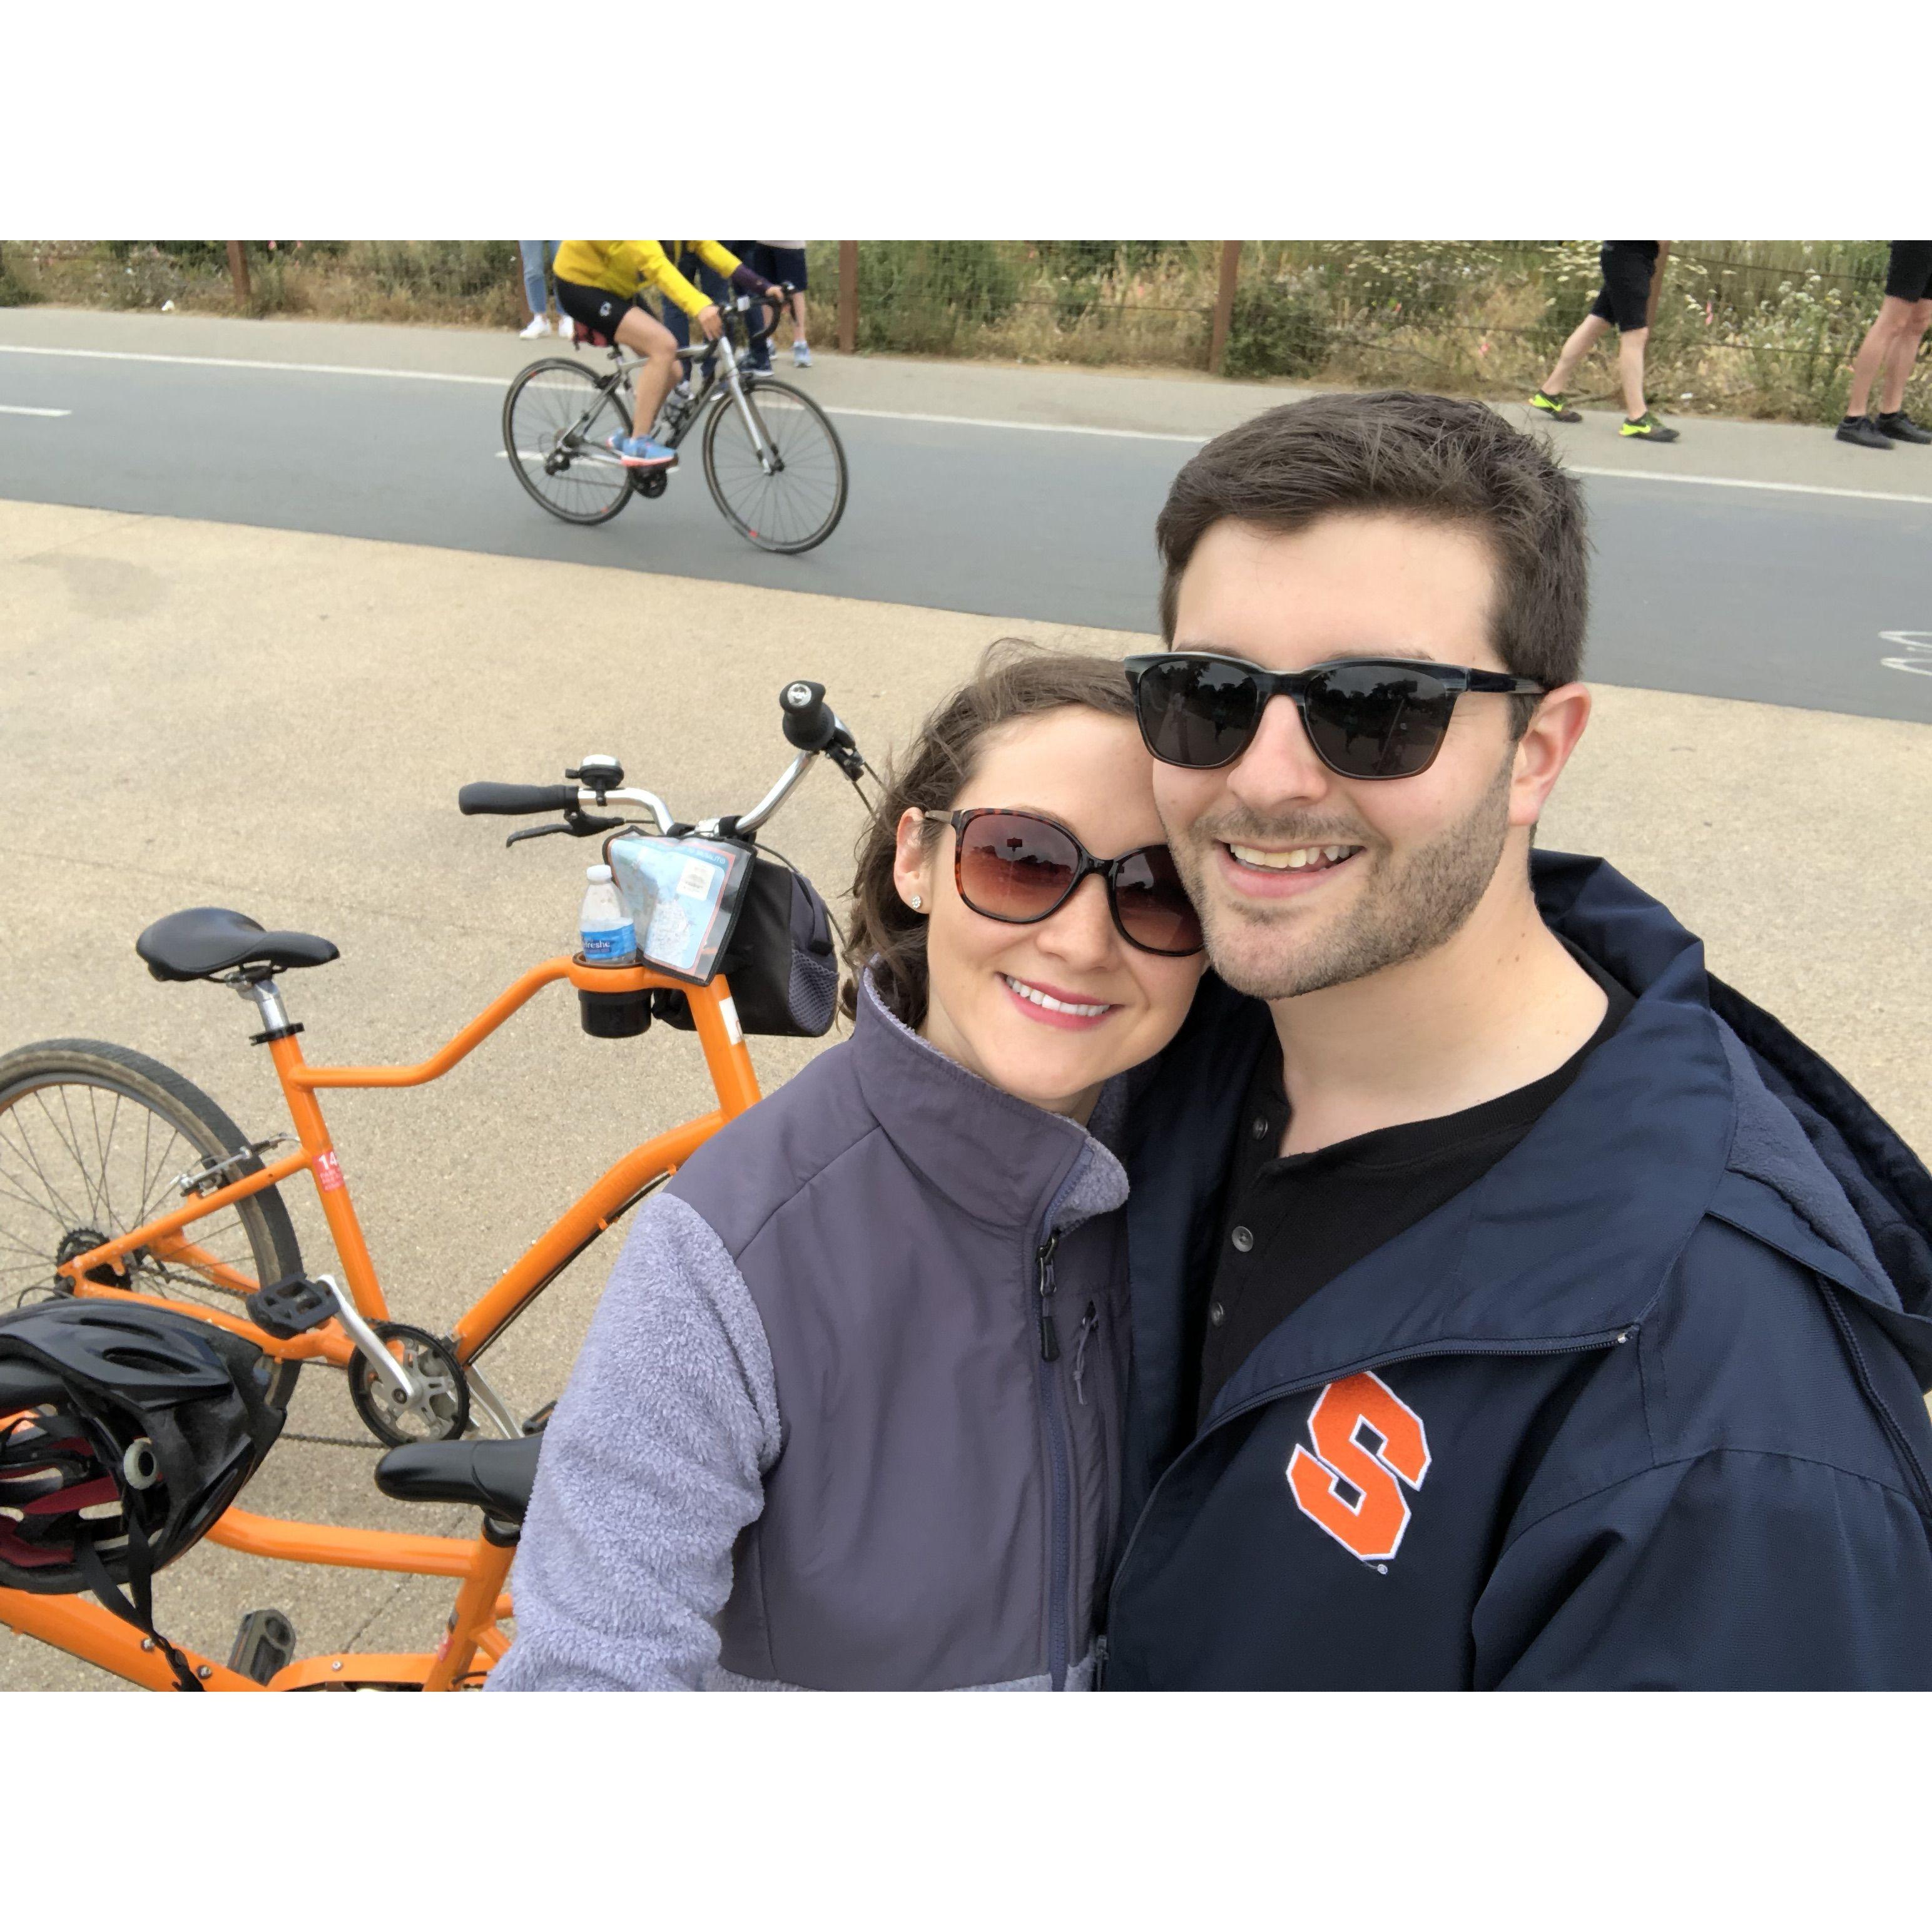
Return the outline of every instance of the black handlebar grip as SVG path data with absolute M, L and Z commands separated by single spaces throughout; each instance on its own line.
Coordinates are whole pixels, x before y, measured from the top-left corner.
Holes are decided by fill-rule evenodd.
M 821 752 L 834 742 L 837 735 L 837 720 L 824 700 L 824 686 L 812 680 L 795 680 L 782 688 L 779 700 L 783 714 L 782 728 L 787 740 L 800 751 Z
M 529 815 L 576 808 L 580 801 L 580 788 L 575 784 L 543 786 L 476 781 L 462 786 L 458 794 L 459 810 L 466 815 Z

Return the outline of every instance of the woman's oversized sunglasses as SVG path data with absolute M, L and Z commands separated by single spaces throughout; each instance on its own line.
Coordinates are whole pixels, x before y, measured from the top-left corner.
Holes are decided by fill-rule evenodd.
M 1132 656 L 1124 661 L 1144 743 L 1157 760 L 1187 768 L 1209 769 L 1230 764 L 1247 750 L 1270 699 L 1285 695 L 1296 703 L 1308 740 L 1323 763 L 1337 774 L 1353 779 L 1390 779 L 1415 776 L 1428 769 L 1439 751 L 1457 698 L 1466 692 L 1542 695 L 1548 688 L 1530 679 L 1424 661 L 1375 658 L 1341 658 L 1297 673 L 1277 673 L 1232 657 L 1190 652 Z
M 956 834 L 955 878 L 958 896 L 971 911 L 1004 923 L 1031 924 L 1043 921 L 1060 908 L 1090 874 L 1103 878 L 1113 924 L 1124 940 L 1139 950 L 1166 956 L 1184 956 L 1201 951 L 1204 941 L 1201 924 L 1165 844 L 1146 845 L 1107 861 L 1094 859 L 1068 830 L 1034 813 L 979 807 L 950 812 L 929 809 L 921 814 L 928 822 L 950 825 Z

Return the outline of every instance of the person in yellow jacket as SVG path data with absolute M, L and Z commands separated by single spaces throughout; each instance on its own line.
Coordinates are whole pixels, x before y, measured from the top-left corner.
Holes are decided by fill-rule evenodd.
M 644 359 L 634 378 L 636 410 L 632 436 L 609 438 L 609 446 L 628 467 L 668 468 L 677 462 L 676 452 L 652 441 L 647 434 L 679 371 L 676 344 L 670 332 L 638 299 L 644 289 L 654 286 L 691 316 L 708 338 L 716 338 L 722 326 L 718 309 L 676 270 L 673 258 L 688 250 L 742 290 L 783 304 L 784 292 L 745 266 L 715 240 L 662 243 L 656 240 L 565 240 L 556 250 L 552 268 L 561 313 L 583 329 L 630 348 Z

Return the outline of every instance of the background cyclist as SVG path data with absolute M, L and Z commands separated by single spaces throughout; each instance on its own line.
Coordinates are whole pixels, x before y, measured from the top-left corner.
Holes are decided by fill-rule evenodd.
M 654 286 L 694 320 L 707 338 L 716 338 L 722 326 L 718 308 L 680 273 L 663 244 L 655 240 L 564 241 L 556 253 L 553 268 L 560 310 L 574 322 L 634 352 L 644 359 L 634 376 L 636 404 L 632 436 L 608 438 L 609 446 L 628 467 L 669 467 L 677 461 L 676 452 L 651 440 L 647 434 L 678 373 L 676 344 L 670 332 L 638 300 L 643 289 Z M 747 293 L 765 296 L 782 305 L 784 292 L 757 275 L 715 241 L 671 243 L 678 254 L 689 250 L 710 268 Z

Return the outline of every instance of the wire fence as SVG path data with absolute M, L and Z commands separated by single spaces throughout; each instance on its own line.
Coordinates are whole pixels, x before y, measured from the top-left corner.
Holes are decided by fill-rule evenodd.
M 858 352 L 1207 369 L 1234 376 L 1366 386 L 1397 383 L 1490 397 L 1520 394 L 1540 382 L 1598 288 L 1598 242 L 1548 240 L 1442 242 L 884 240 L 808 244 L 813 337 L 826 341 L 842 329 Z M 175 308 L 370 320 L 515 328 L 525 319 L 516 244 L 506 241 L 302 241 L 298 242 L 0 242 L 0 303 L 39 300 L 128 308 Z M 1652 400 L 1675 411 L 1826 422 L 1843 412 L 1850 359 L 1876 310 L 1886 274 L 1885 242 L 1716 240 L 1675 243 L 1647 355 Z M 1578 388 L 1585 402 L 1616 394 L 1612 349 L 1586 362 Z M 1932 408 L 1932 368 L 1914 383 L 1910 400 Z

